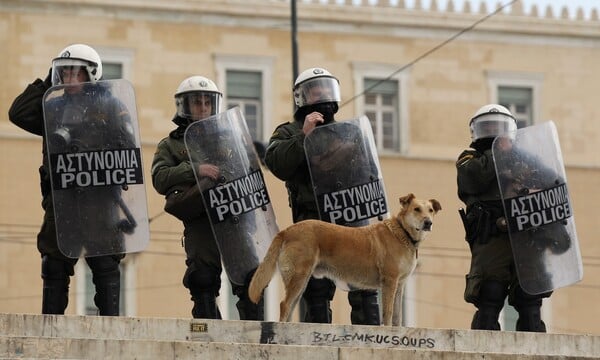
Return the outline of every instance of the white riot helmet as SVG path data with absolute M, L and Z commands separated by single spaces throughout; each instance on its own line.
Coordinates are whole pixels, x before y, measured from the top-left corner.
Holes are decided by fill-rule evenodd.
M 182 81 L 178 87 L 175 94 L 175 101 L 178 116 L 186 119 L 197 120 L 205 118 L 219 113 L 220 105 L 222 94 L 212 80 L 202 76 L 192 76 Z M 204 113 L 203 111 L 201 118 L 199 114 L 193 114 L 190 105 L 199 103 L 205 100 L 210 101 L 211 108 Z
M 52 60 L 52 85 L 64 84 L 63 72 L 66 70 L 77 70 L 82 69 L 87 73 L 88 79 L 87 81 L 94 83 L 102 77 L 102 64 L 99 54 L 91 47 L 84 44 L 74 44 L 68 46 L 61 51 L 57 57 Z
M 293 91 L 295 104 L 299 108 L 309 105 L 328 102 L 335 102 L 337 103 L 341 101 L 339 82 L 333 75 L 323 68 L 309 68 L 301 73 L 297 78 L 295 82 Z
M 476 111 L 470 122 L 470 128 L 472 141 L 474 142 L 480 139 L 489 138 L 494 138 L 498 136 L 506 136 L 512 138 L 514 138 L 517 127 L 516 121 L 514 117 L 506 107 L 498 104 L 488 104 Z

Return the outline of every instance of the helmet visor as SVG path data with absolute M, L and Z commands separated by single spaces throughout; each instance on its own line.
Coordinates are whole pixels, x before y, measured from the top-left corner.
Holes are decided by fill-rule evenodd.
M 319 77 L 317 78 L 310 79 L 297 85 L 294 94 L 296 105 L 299 107 L 327 102 L 339 102 L 341 98 L 340 95 L 340 90 L 338 80 L 332 77 Z
M 90 81 L 88 65 L 85 61 L 74 59 L 55 59 L 52 64 L 52 73 L 51 78 L 53 86 L 64 84 L 77 84 Z
M 196 91 L 179 94 L 175 97 L 177 110 L 177 115 L 180 117 L 192 120 L 201 120 L 216 114 L 219 112 L 221 94 L 216 92 Z
M 494 138 L 500 136 L 506 136 L 512 138 L 514 138 L 517 127 L 514 119 L 505 115 L 497 113 L 489 113 L 473 119 L 470 126 L 471 130 L 472 140 L 474 141 L 485 138 Z

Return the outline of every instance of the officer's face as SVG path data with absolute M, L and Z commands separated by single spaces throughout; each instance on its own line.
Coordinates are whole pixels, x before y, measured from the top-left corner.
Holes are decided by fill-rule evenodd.
M 332 92 L 331 88 L 318 85 L 310 88 L 308 92 L 308 97 L 309 101 L 307 101 L 308 104 L 312 104 L 325 101 L 329 101 L 332 97 Z
M 212 102 L 210 96 L 204 95 L 192 95 L 189 99 L 190 112 L 193 120 L 200 120 L 211 116 L 212 112 Z
M 497 141 L 497 148 L 502 151 L 508 151 L 512 149 L 513 144 L 511 139 L 506 137 L 499 137 Z
M 68 85 L 80 85 L 78 86 L 67 86 L 64 91 L 71 94 L 80 92 L 83 86 L 79 84 L 88 81 L 88 77 L 87 73 L 84 68 L 75 66 L 73 67 L 64 67 L 61 71 L 61 79 L 63 84 Z
M 487 134 L 491 134 L 496 135 L 504 133 L 504 129 L 503 124 L 496 122 L 489 121 L 487 122 L 483 122 L 481 126 L 482 127 L 482 131 Z

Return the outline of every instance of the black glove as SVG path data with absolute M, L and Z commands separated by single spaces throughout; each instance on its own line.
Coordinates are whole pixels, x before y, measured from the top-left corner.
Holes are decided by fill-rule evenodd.
M 136 226 L 129 221 L 125 219 L 124 219 L 118 222 L 117 229 L 126 234 L 132 234 L 134 231 Z

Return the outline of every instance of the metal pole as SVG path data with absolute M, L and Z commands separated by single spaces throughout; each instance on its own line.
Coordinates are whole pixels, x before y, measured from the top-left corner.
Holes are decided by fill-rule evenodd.
M 290 0 L 291 6 L 291 34 L 292 56 L 292 73 L 293 75 L 292 82 L 294 82 L 298 75 L 298 55 L 297 32 L 297 17 L 296 4 L 296 0 Z
M 295 80 L 298 76 L 298 54 L 297 31 L 297 17 L 296 0 L 290 0 L 291 6 L 291 34 L 292 56 L 292 88 L 293 88 Z M 302 296 L 298 302 L 299 312 L 299 321 L 303 322 L 306 316 L 307 308 L 306 304 Z M 292 113 L 295 113 L 296 109 L 295 103 L 292 98 Z

